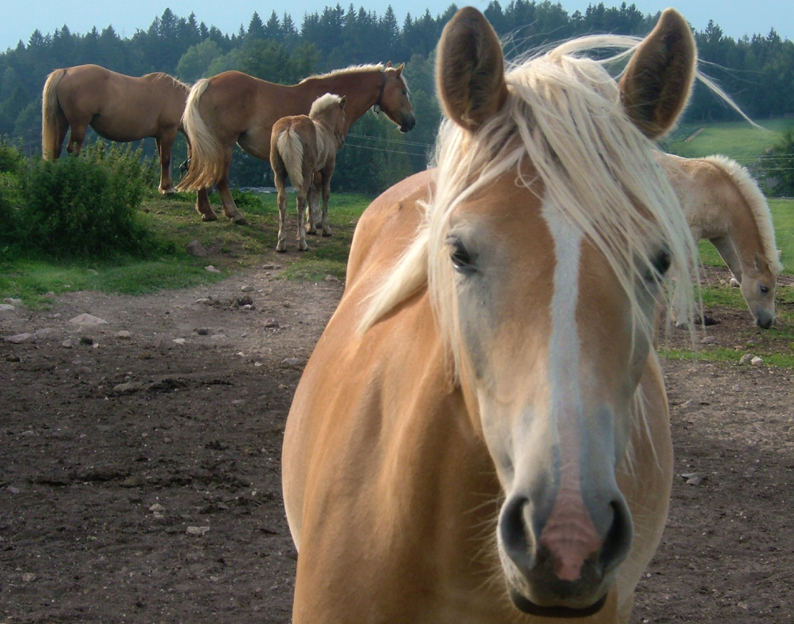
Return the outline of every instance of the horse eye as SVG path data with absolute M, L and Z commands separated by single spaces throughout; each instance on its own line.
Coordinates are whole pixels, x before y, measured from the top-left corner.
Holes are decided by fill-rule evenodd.
M 649 270 L 645 276 L 646 281 L 650 282 L 654 282 L 666 274 L 671 264 L 671 260 L 669 252 L 666 248 L 662 248 L 651 260 L 651 264 L 654 274 Z
M 468 274 L 476 271 L 471 254 L 469 252 L 460 240 L 456 238 L 451 237 L 446 241 L 451 247 L 450 257 L 455 270 L 461 273 Z
M 759 287 L 761 294 L 768 294 L 770 290 L 768 286 L 764 285 L 760 285 Z

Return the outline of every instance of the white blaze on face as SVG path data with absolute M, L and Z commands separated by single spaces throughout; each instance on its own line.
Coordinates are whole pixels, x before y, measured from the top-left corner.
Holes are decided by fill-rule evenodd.
M 576 315 L 578 302 L 580 261 L 583 236 L 579 229 L 566 221 L 552 203 L 545 199 L 542 212 L 553 239 L 556 258 L 550 314 L 552 327 L 549 342 L 550 430 L 559 455 L 559 486 L 552 511 L 540 537 L 541 544 L 548 548 L 554 557 L 555 572 L 560 579 L 573 581 L 579 578 L 582 564 L 588 555 L 599 548 L 601 542 L 583 500 L 580 473 L 582 447 L 583 401 L 579 370 L 580 346 Z

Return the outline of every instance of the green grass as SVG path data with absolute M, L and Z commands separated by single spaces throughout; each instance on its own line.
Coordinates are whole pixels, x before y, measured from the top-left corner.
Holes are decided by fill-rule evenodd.
M 50 293 L 57 294 L 70 291 L 91 290 L 113 293 L 138 294 L 164 289 L 181 288 L 217 281 L 240 269 L 269 263 L 282 266 L 284 278 L 318 281 L 329 275 L 344 280 L 348 251 L 357 219 L 372 199 L 356 194 L 332 194 L 329 204 L 329 218 L 333 234 L 330 238 L 308 237 L 310 251 L 303 253 L 297 252 L 294 237 L 296 219 L 294 194 L 288 198 L 288 253 L 275 253 L 278 223 L 277 197 L 273 194 L 234 193 L 237 203 L 249 222 L 246 226 L 235 225 L 221 214 L 218 196 L 211 197 L 219 221 L 202 222 L 194 209 L 195 195 L 181 193 L 164 198 L 152 192 L 142 201 L 142 220 L 171 251 L 156 258 L 141 259 L 122 257 L 106 262 L 63 262 L 37 258 L 6 258 L 0 249 L 0 300 L 9 297 L 18 298 L 33 306 L 47 305 Z M 206 257 L 196 258 L 187 254 L 184 247 L 193 240 L 198 240 L 209 253 Z M 210 273 L 204 268 L 212 263 L 221 273 Z
M 664 359 L 675 360 L 698 361 L 725 362 L 740 365 L 740 360 L 746 352 L 722 347 L 713 347 L 699 351 L 680 349 L 659 348 L 658 353 Z M 767 353 L 759 352 L 758 354 L 762 359 L 765 367 L 775 367 L 794 368 L 794 353 L 777 352 Z
M 762 128 L 757 128 L 744 121 L 728 122 L 709 124 L 683 124 L 661 143 L 664 150 L 685 157 L 700 157 L 716 154 L 723 154 L 745 165 L 752 163 L 769 148 L 779 141 L 787 128 L 794 127 L 794 119 L 780 119 L 756 121 Z M 704 129 L 696 136 L 692 137 L 700 128 Z

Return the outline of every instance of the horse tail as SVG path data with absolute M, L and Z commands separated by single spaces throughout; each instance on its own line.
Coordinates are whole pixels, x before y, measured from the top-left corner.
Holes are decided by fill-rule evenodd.
M 61 132 L 66 123 L 65 118 L 59 103 L 56 89 L 67 70 L 62 68 L 50 73 L 45 82 L 42 93 L 42 156 L 44 160 L 54 160 L 59 156 Z
M 190 158 L 188 171 L 177 186 L 177 190 L 188 191 L 195 191 L 213 186 L 222 176 L 224 171 L 223 162 L 224 148 L 201 116 L 199 109 L 200 99 L 210 84 L 207 78 L 195 82 L 188 95 L 181 123 L 190 146 Z
M 303 157 L 303 145 L 299 135 L 290 128 L 287 128 L 277 136 L 277 148 L 282 160 L 290 180 L 295 188 L 301 188 L 304 182 L 302 173 Z

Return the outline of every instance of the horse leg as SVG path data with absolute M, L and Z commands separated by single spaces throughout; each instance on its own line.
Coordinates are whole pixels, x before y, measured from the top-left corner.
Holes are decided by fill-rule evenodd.
M 158 188 L 161 194 L 173 194 L 174 190 L 170 172 L 172 148 L 176 132 L 170 132 L 160 137 L 155 137 L 158 152 L 160 157 L 161 167 L 160 183 Z
M 305 226 L 306 234 L 313 236 L 317 234 L 316 223 L 317 225 L 316 210 L 317 195 L 314 188 L 313 182 L 309 187 L 305 212 L 305 220 L 306 218 Z
M 330 180 L 334 168 L 334 164 L 332 161 L 322 172 L 322 235 L 325 237 L 329 237 L 332 235 L 328 220 L 328 202 L 330 195 Z
M 217 216 L 211 206 L 209 199 L 209 189 L 204 188 L 197 191 L 197 201 L 195 207 L 196 211 L 201 217 L 203 221 L 213 221 L 217 220 Z
M 310 194 L 310 192 L 305 181 L 304 184 L 301 188 L 297 189 L 297 215 L 298 219 L 297 228 L 297 233 L 296 238 L 298 242 L 298 249 L 301 251 L 305 251 L 309 249 L 305 238 L 306 233 L 305 222 L 305 214 L 309 206 L 307 200 Z M 310 179 L 308 186 L 309 188 L 311 185 L 311 181 Z
M 286 247 L 285 221 L 286 219 L 286 202 L 287 200 L 285 184 L 285 173 L 280 173 L 276 171 L 276 166 L 274 166 L 274 183 L 277 189 L 277 199 L 279 214 L 279 223 L 276 250 L 278 252 L 286 252 Z
M 247 221 L 237 207 L 231 194 L 228 182 L 229 178 L 229 172 L 232 155 L 231 149 L 228 149 L 226 155 L 224 165 L 224 172 L 221 178 L 216 184 L 218 190 L 221 198 L 223 209 L 223 213 L 237 225 L 248 225 Z
M 67 147 L 67 152 L 71 154 L 79 155 L 85 136 L 87 129 L 87 124 L 79 123 L 72 123 L 69 140 Z

